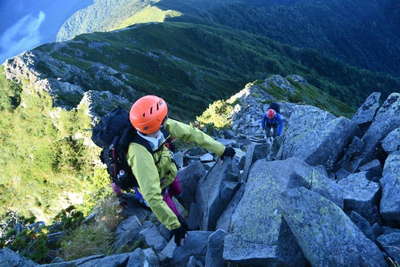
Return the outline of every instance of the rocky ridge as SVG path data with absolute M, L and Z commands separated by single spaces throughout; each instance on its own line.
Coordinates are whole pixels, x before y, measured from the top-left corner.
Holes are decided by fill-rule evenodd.
M 278 151 L 274 153 L 274 160 L 266 160 L 269 147 L 265 144 L 251 142 L 248 137 L 261 135 L 258 124 L 263 111 L 274 97 L 259 88 L 249 86 L 230 99 L 235 103 L 232 118 L 232 129 L 219 132 L 219 140 L 234 147 L 238 153 L 234 159 L 222 161 L 205 156 L 203 150 L 195 149 L 179 152 L 175 156 L 183 167 L 179 173 L 185 193 L 179 198 L 187 212 L 186 217 L 191 229 L 183 246 L 177 247 L 164 227 L 154 222 L 154 216 L 140 207 L 132 204 L 123 212 L 126 218 L 118 227 L 115 233 L 115 246 L 119 247 L 142 240 L 146 245 L 127 253 L 108 256 L 98 255 L 67 262 L 61 260 L 44 266 L 223 266 L 228 263 L 244 266 L 334 266 L 388 266 L 386 259 L 398 260 L 400 209 L 399 203 L 400 189 L 400 154 L 397 137 L 400 126 L 400 94 L 394 92 L 381 105 L 378 94 L 373 94 L 351 119 L 336 116 L 316 107 L 282 102 L 282 111 L 287 120 L 284 134 Z M 2 249 L 0 266 L 38 266 L 33 262 L 26 260 L 8 249 Z M 267 81 L 284 82 L 279 76 Z

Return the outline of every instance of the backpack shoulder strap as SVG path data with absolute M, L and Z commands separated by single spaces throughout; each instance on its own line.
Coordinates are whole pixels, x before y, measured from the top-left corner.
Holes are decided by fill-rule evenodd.
M 119 150 L 124 152 L 125 154 L 128 152 L 129 146 L 132 143 L 136 143 L 141 145 L 145 147 L 149 152 L 153 154 L 150 144 L 143 138 L 137 134 L 136 130 L 132 127 L 129 127 L 125 128 L 120 138 L 119 143 Z
M 135 143 L 141 145 L 146 148 L 146 149 L 149 153 L 153 154 L 160 150 L 153 151 L 148 141 L 139 135 L 137 133 L 135 129 L 131 128 L 132 129 L 126 129 L 126 134 L 125 131 L 121 137 L 121 143 L 125 143 L 128 145 L 125 149 L 126 153 L 128 151 L 130 143 Z M 162 129 L 161 127 L 161 131 L 166 139 L 165 143 L 171 142 L 170 141 L 171 137 L 170 136 L 170 132 L 169 134 L 168 130 L 163 127 Z M 124 141 L 124 136 L 131 136 L 127 138 L 128 142 Z
M 141 145 L 146 148 L 146 149 L 149 153 L 154 154 L 150 145 L 144 138 L 140 136 L 136 133 L 134 139 L 131 141 L 140 145 Z

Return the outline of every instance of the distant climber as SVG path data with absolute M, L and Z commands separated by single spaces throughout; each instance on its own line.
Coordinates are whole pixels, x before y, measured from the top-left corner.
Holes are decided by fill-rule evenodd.
M 134 178 L 145 201 L 161 223 L 165 225 L 172 233 L 178 246 L 184 238 L 187 231 L 187 225 L 178 210 L 172 198 L 180 194 L 182 189 L 177 173 L 178 170 L 172 158 L 172 153 L 166 144 L 170 138 L 174 138 L 179 139 L 185 142 L 192 142 L 222 157 L 233 157 L 236 151 L 230 147 L 226 147 L 201 131 L 189 125 L 179 122 L 168 117 L 168 110 L 167 103 L 161 98 L 156 96 L 148 95 L 137 100 L 132 106 L 129 115 L 129 120 L 133 127 L 130 131 L 134 131 L 134 138 L 129 144 L 126 156 L 126 160 L 131 169 Z M 120 187 L 114 183 L 113 188 L 117 194 L 121 193 Z
M 263 117 L 261 124 L 262 127 L 265 132 L 265 137 L 266 135 L 267 140 L 272 137 L 274 138 L 282 135 L 284 127 L 284 119 L 282 115 L 280 113 L 280 108 L 279 104 L 275 103 L 271 103 Z

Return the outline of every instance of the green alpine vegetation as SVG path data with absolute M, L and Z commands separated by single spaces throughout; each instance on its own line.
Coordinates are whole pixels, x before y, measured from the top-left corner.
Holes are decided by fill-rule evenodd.
M 92 4 L 74 13 L 62 26 L 57 35 L 57 41 L 62 41 L 70 39 L 79 34 L 100 31 L 108 31 L 120 27 L 122 23 L 132 17 L 133 15 L 160 0 L 112 0 L 114 1 L 106 0 L 94 0 Z
M 362 0 L 332 0 L 328 1 L 310 0 L 189 0 L 172 0 L 153 1 L 147 0 L 114 0 L 112 6 L 107 0 L 96 0 L 93 5 L 74 14 L 62 27 L 59 34 L 61 40 L 71 39 L 78 34 L 96 31 L 108 31 L 116 28 L 121 25 L 135 24 L 145 22 L 160 22 L 168 19 L 212 25 L 223 25 L 231 28 L 245 31 L 268 37 L 291 46 L 316 49 L 320 53 L 334 57 L 353 65 L 371 70 L 390 73 L 396 76 L 400 76 L 400 70 L 398 66 L 400 51 L 400 6 L 397 0 L 366 1 Z M 112 13 L 103 16 L 104 9 Z
M 25 216 L 35 216 L 39 219 L 47 221 L 61 210 L 73 204 L 78 205 L 85 203 L 86 207 L 82 206 L 83 211 L 87 213 L 96 202 L 97 197 L 101 198 L 101 192 L 96 196 L 91 195 L 105 186 L 108 179 L 103 169 L 94 165 L 95 160 L 98 154 L 97 148 L 89 147 L 83 144 L 89 133 L 84 130 L 90 127 L 90 122 L 84 106 L 69 111 L 52 107 L 50 96 L 43 94 L 35 94 L 29 83 L 17 84 L 5 79 L 3 68 L 0 69 L 0 83 L 1 97 L 0 108 L 1 112 L 0 129 L 0 164 L 2 168 L 0 176 L 0 215 L 12 209 Z
M 122 29 L 135 24 L 154 22 L 164 22 L 166 19 L 180 16 L 183 15 L 179 12 L 171 10 L 162 10 L 155 6 L 147 6 L 130 17 L 124 20 L 114 28 L 112 30 Z
M 172 110 L 179 118 L 192 119 L 199 114 L 214 100 L 226 98 L 238 91 L 249 81 L 266 78 L 269 74 L 278 74 L 285 76 L 295 73 L 303 76 L 313 85 L 324 90 L 328 94 L 352 106 L 360 104 L 367 95 L 378 88 L 386 94 L 400 87 L 400 81 L 388 76 L 374 73 L 349 66 L 331 58 L 320 56 L 316 51 L 292 48 L 264 37 L 235 30 L 188 23 L 167 22 L 154 24 L 144 24 L 116 32 L 87 34 L 81 35 L 68 43 L 43 45 L 32 52 L 36 55 L 36 64 L 45 78 L 60 78 L 64 81 L 77 85 L 86 90 L 110 91 L 115 94 L 124 96 L 130 101 L 141 95 L 149 93 L 156 94 L 166 98 L 172 105 Z M 106 78 L 103 77 L 104 68 L 113 74 Z M 49 51 L 53 60 L 47 60 Z M 120 82 L 113 82 L 116 78 Z M 55 63 L 54 59 L 61 63 Z M 62 69 L 57 65 L 63 65 Z

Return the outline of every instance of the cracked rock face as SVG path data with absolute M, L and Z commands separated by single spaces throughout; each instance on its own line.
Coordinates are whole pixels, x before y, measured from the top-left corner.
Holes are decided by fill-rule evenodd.
M 312 165 L 323 165 L 329 169 L 332 168 L 345 146 L 356 131 L 356 125 L 351 121 L 343 117 L 338 118 L 327 112 L 311 106 L 297 106 L 290 116 L 287 128 L 284 134 L 284 141 L 278 154 L 283 159 L 291 157 L 297 157 L 306 159 L 306 162 Z
M 400 152 L 394 152 L 386 160 L 383 174 L 383 178 L 379 181 L 382 187 L 382 198 L 380 204 L 380 211 L 383 218 L 388 222 L 392 224 L 400 223 L 400 171 Z
M 400 262 L 400 255 L 399 251 L 400 245 L 400 232 L 394 232 L 392 233 L 386 234 L 379 236 L 377 240 L 379 243 L 388 254 L 391 258 L 397 262 Z
M 282 206 L 284 217 L 293 233 L 307 260 L 314 266 L 387 266 L 382 253 L 374 243 L 365 236 L 343 211 L 332 202 L 326 199 L 320 195 L 304 188 L 297 188 L 288 191 L 283 195 Z
M 382 106 L 379 109 L 371 125 L 366 132 L 362 138 L 363 143 L 365 144 L 362 155 L 360 158 L 360 163 L 361 165 L 366 163 L 374 158 L 376 150 L 378 143 L 382 140 L 392 131 L 400 127 L 400 93 L 392 93 L 386 100 Z
M 224 259 L 241 264 L 258 264 L 279 263 L 294 266 L 301 266 L 305 263 L 301 250 L 295 244 L 294 238 L 283 219 L 279 207 L 279 196 L 288 186 L 290 182 L 291 165 L 284 162 L 268 162 L 264 160 L 260 160 L 255 163 L 250 172 L 244 193 L 232 217 L 231 230 L 225 237 L 224 254 Z
M 360 173 L 352 174 L 338 182 L 339 186 L 340 186 L 344 193 L 344 202 L 346 210 L 353 210 L 357 212 L 365 218 L 372 223 L 376 220 L 375 216 L 376 212 L 375 207 L 378 201 L 378 193 L 380 189 L 379 184 L 368 180 L 366 171 Z
M 388 134 L 384 140 L 382 142 L 382 146 L 384 150 L 388 153 L 390 153 L 396 151 L 400 151 L 400 128 L 397 128 Z
M 372 122 L 378 109 L 380 106 L 380 102 L 381 93 L 379 92 L 374 92 L 369 96 L 353 117 L 352 120 L 353 121 L 359 125 L 361 125 L 367 123 Z

